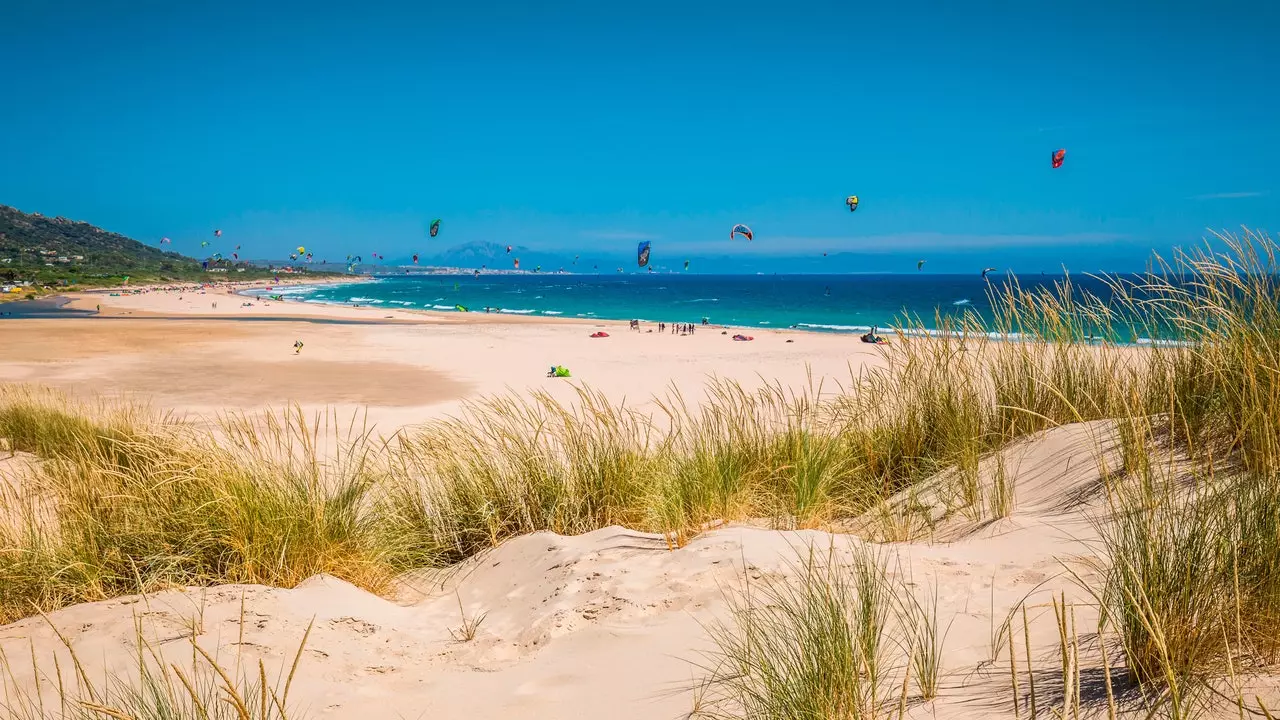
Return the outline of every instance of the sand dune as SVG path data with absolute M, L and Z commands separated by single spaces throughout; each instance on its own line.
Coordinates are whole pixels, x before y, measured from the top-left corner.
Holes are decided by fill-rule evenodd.
M 51 672 L 51 654 L 63 652 L 50 624 L 65 634 L 92 677 L 129 668 L 137 618 L 149 642 L 173 662 L 189 662 L 193 618 L 199 644 L 226 662 L 254 669 L 259 658 L 270 668 L 287 667 L 310 621 L 315 623 L 290 697 L 315 717 L 360 718 L 377 708 L 379 717 L 498 718 L 676 718 L 690 711 L 694 697 L 691 688 L 709 645 L 704 625 L 725 617 L 724 592 L 751 580 L 793 573 L 798 551 L 813 547 L 846 556 L 862 542 L 851 536 L 814 531 L 786 532 L 737 526 L 714 530 L 671 552 L 662 537 L 611 527 L 573 538 L 543 532 L 517 538 L 450 571 L 406 575 L 394 598 L 378 598 L 332 577 L 318 576 L 291 590 L 242 585 L 174 591 L 72 607 L 0 629 L 0 646 L 13 663 L 17 683 L 32 685 L 30 666 L 11 659 L 34 656 Z M 948 717 L 1010 714 L 1007 664 L 992 663 L 991 633 L 1020 602 L 1030 608 L 1034 653 L 1051 673 L 1059 637 L 1046 603 L 1058 592 L 1077 602 L 1080 627 L 1094 627 L 1087 596 L 1064 570 L 1092 557 L 1090 520 L 1103 507 L 1090 492 L 1101 480 L 1092 449 L 1108 439 L 1109 426 L 1097 424 L 1057 429 L 1004 451 L 1016 471 L 1017 511 L 998 523 L 948 527 L 948 542 L 882 545 L 893 570 L 922 591 L 936 585 L 945 640 L 944 689 L 939 700 L 914 709 L 912 717 Z M 461 642 L 450 633 L 482 613 L 484 618 L 473 640 Z M 51 697 L 55 686 L 46 680 L 42 690 Z

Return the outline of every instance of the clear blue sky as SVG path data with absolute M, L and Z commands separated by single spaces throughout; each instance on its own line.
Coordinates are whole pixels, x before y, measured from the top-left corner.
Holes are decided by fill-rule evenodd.
M 1137 268 L 1150 248 L 1198 241 L 1208 228 L 1280 227 L 1280 3 L 1089 0 L 1057 2 L 589 2 L 226 2 L 13 0 L 0 23 L 0 67 L 6 68 L 0 112 L 0 203 L 82 219 L 151 243 L 169 235 L 176 249 L 194 254 L 216 226 L 251 257 L 280 257 L 300 243 L 329 258 L 378 250 L 390 258 L 478 240 L 633 257 L 636 238 L 648 236 L 665 256 L 721 254 L 733 222 L 749 223 L 757 236 L 746 252 L 769 264 L 778 256 L 851 251 L 875 268 L 931 257 L 931 270 L 966 269 L 977 261 L 1020 267 Z M 1058 146 L 1068 150 L 1065 168 L 1052 172 L 1048 156 Z M 434 216 L 445 219 L 439 239 L 426 240 L 424 227 Z M 852 216 L 842 203 L 853 192 L 863 203 Z

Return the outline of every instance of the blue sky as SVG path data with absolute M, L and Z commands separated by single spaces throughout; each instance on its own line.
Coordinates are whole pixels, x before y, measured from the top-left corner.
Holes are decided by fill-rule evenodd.
M 7 68 L 0 120 L 0 203 L 82 219 L 154 244 L 163 235 L 192 255 L 215 227 L 252 257 L 280 257 L 301 243 L 328 257 L 379 251 L 391 258 L 477 241 L 631 258 L 638 238 L 653 240 L 655 257 L 738 255 L 769 267 L 788 267 L 779 257 L 846 253 L 841 268 L 890 269 L 926 256 L 934 272 L 988 263 L 1019 268 L 1127 269 L 1141 266 L 1150 249 L 1199 241 L 1209 228 L 1280 227 L 1280 93 L 1280 4 L 1269 2 L 899 2 L 895 3 L 607 2 L 204 3 L 14 0 L 0 28 L 0 66 Z M 756 241 L 729 246 L 728 229 L 737 221 L 753 226 Z M 1051 171 L 1048 156 L 1058 146 L 1068 150 L 1065 167 Z M 434 216 L 445 219 L 440 237 L 428 241 L 424 227 Z M 854 215 L 842 203 L 852 192 L 862 199 Z

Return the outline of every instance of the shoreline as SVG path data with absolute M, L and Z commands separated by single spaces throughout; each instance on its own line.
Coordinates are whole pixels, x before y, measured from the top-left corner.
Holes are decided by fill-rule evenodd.
M 310 288 L 378 283 L 379 277 L 345 277 L 325 279 L 282 278 L 279 283 L 268 281 L 217 282 L 198 285 L 190 284 L 131 286 L 64 293 L 21 303 L 40 302 L 42 307 L 34 312 L 9 312 L 5 319 L 94 317 L 104 319 L 237 320 L 382 325 L 429 325 L 588 326 L 611 331 L 630 330 L 630 319 L 507 312 L 464 311 L 372 305 L 331 300 L 296 299 L 285 293 L 279 300 L 265 299 L 265 290 L 282 286 L 294 291 Z M 870 326 L 806 326 L 772 327 L 748 325 L 686 323 L 698 330 L 763 338 L 772 336 L 848 338 L 859 346 L 878 344 L 861 342 L 861 334 L 872 331 Z M 158 301 L 178 293 L 180 301 L 188 295 L 244 300 L 234 313 L 218 309 L 216 300 L 211 302 L 210 312 L 193 306 L 177 307 L 175 303 Z M 900 328 L 887 325 L 875 328 L 888 341 L 940 337 L 945 334 L 933 328 Z M 1035 342 L 1034 336 L 988 332 L 968 334 L 964 338 L 997 342 Z M 1158 340 L 1142 337 L 1135 342 L 1110 341 L 1112 345 L 1135 348 L 1172 347 L 1186 344 L 1176 340 Z M 660 321 L 638 318 L 641 334 L 652 334 Z M 1080 342 L 1092 346 L 1103 346 L 1105 340 L 1098 338 Z M 679 323 L 664 323 L 668 329 Z

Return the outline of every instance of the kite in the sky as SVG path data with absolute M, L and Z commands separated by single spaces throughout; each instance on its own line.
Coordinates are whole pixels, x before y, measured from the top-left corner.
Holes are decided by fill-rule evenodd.
M 171 240 L 167 237 L 163 237 L 160 242 L 162 244 L 171 244 Z
M 441 220 L 438 218 L 432 222 L 430 226 L 429 233 L 430 237 L 437 237 L 440 227 Z
M 920 271 L 927 260 L 917 260 L 917 270 Z
M 207 241 L 202 241 L 201 244 L 201 248 L 205 247 L 209 245 L 209 242 Z
M 514 259 L 514 268 L 518 270 L 520 267 L 520 261 L 518 257 Z
M 688 270 L 690 265 L 690 261 L 685 259 L 684 264 L 684 270 Z
M 509 254 L 512 252 L 513 247 L 511 245 L 507 245 L 509 246 L 506 246 L 506 253 Z
M 732 241 L 733 237 L 739 234 L 745 237 L 750 242 L 753 238 L 753 234 L 750 228 L 744 224 L 738 224 L 733 226 L 730 237 Z
M 851 212 L 855 211 L 858 207 L 859 199 L 857 195 L 852 195 L 846 198 L 846 202 Z
M 988 267 L 983 269 L 981 273 L 982 278 L 986 279 L 986 277 L 989 272 L 995 271 L 999 268 L 992 267 Z
M 221 237 L 222 233 L 223 232 L 219 229 L 215 229 L 214 234 L 215 237 Z
M 305 247 L 301 246 L 300 246 L 296 248 L 296 253 L 299 255 L 305 255 L 306 253 Z
M 415 253 L 412 257 L 412 261 L 415 265 L 418 264 L 419 259 L 419 255 Z
M 1051 159 L 1052 168 L 1056 169 L 1061 167 L 1064 162 L 1066 152 L 1065 149 L 1058 149 L 1052 154 Z
M 648 264 L 651 250 L 651 242 L 646 240 L 639 243 L 637 249 L 637 261 L 639 267 L 644 267 Z

